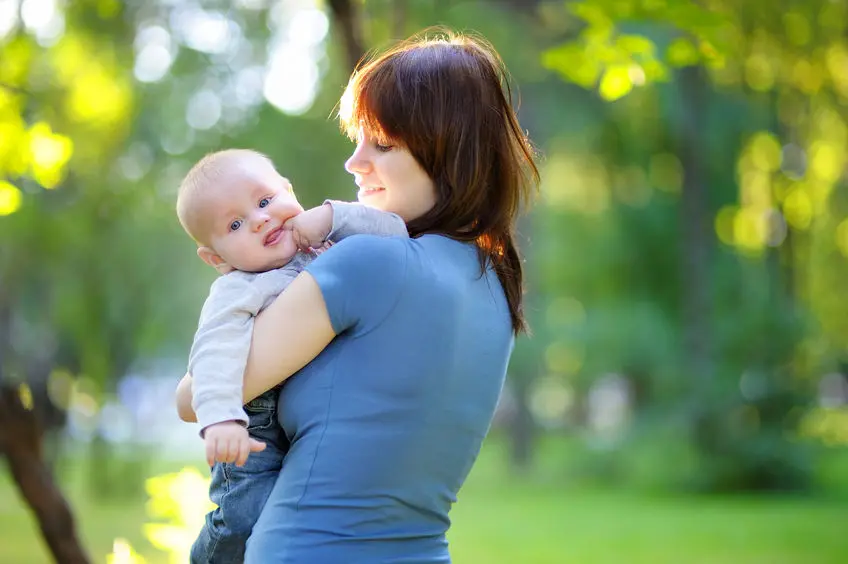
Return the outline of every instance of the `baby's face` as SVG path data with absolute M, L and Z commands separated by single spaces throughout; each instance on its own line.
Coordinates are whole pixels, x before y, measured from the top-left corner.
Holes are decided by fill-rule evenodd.
M 249 272 L 261 272 L 284 266 L 298 252 L 290 230 L 283 230 L 283 224 L 292 217 L 303 211 L 294 194 L 288 180 L 274 173 L 238 171 L 204 194 L 203 215 L 209 246 L 228 264 L 238 270 Z

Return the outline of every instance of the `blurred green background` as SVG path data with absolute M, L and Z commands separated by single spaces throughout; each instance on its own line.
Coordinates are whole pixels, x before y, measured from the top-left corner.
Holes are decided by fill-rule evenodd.
M 80 539 L 92 562 L 182 562 L 206 505 L 202 447 L 195 427 L 178 422 L 171 400 L 213 272 L 200 262 L 174 216 L 175 187 L 193 162 L 211 150 L 246 146 L 269 154 L 305 205 L 355 197 L 355 185 L 341 166 L 353 147 L 339 132 L 333 109 L 360 55 L 435 24 L 481 33 L 498 48 L 512 74 L 523 124 L 539 149 L 542 183 L 539 198 L 521 225 L 533 335 L 518 342 L 493 430 L 454 510 L 450 538 L 456 564 L 665 563 L 848 563 L 848 558 L 848 251 L 848 5 L 844 0 L 499 0 L 209 0 L 0 0 L 0 380 L 37 424 L 43 463 L 70 502 Z M 37 522 L 11 472 L 0 475 L 0 563 L 51 562 Z M 12 469 L 17 456 L 27 417 L 0 416 L 0 448 Z

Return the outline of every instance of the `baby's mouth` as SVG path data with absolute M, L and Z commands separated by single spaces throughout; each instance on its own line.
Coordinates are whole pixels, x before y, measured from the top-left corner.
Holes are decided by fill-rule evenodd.
M 270 231 L 266 236 L 264 242 L 264 246 L 272 246 L 276 244 L 280 239 L 282 235 L 283 230 L 282 226 L 277 228 Z

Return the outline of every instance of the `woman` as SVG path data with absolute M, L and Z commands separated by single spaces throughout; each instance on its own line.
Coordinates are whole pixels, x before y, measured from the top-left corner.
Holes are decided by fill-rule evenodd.
M 531 149 L 514 115 L 505 70 L 496 52 L 484 42 L 459 35 L 434 40 L 420 39 L 401 44 L 354 72 L 342 100 L 341 125 L 358 146 L 344 166 L 354 176 L 362 203 L 399 214 L 407 223 L 411 239 L 354 236 L 336 245 L 314 261 L 257 320 L 244 385 L 248 400 L 293 375 L 280 393 L 280 420 L 291 443 L 281 474 L 247 545 L 247 563 L 433 563 L 450 561 L 446 538 L 451 506 L 478 453 L 501 391 L 515 335 L 526 329 L 522 308 L 522 268 L 514 236 L 518 209 L 539 180 Z

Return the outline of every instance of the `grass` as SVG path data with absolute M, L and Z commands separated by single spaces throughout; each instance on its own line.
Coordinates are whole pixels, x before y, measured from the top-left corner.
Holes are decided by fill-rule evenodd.
M 845 562 L 848 554 L 848 535 L 844 534 L 848 516 L 848 504 L 837 499 L 792 497 L 725 497 L 659 496 L 632 492 L 586 489 L 565 485 L 556 446 L 548 445 L 540 466 L 532 475 L 519 479 L 509 473 L 503 465 L 503 445 L 496 440 L 488 442 L 453 511 L 453 526 L 450 537 L 455 564 L 620 564 L 824 564 Z M 143 498 L 107 502 L 96 501 L 84 494 L 78 480 L 67 480 L 67 490 L 76 510 L 82 537 L 96 562 L 103 563 L 115 537 L 124 537 L 153 564 L 167 563 L 166 557 L 152 548 L 144 539 L 140 528 L 147 520 Z M 50 561 L 32 519 L 6 477 L 0 475 L 0 563 L 35 564 Z M 156 467 L 157 472 L 177 470 L 179 464 Z

